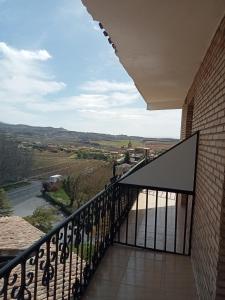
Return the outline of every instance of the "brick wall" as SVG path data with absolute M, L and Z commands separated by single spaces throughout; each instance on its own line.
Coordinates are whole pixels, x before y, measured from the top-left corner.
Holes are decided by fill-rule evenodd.
M 182 137 L 187 137 L 190 133 L 190 123 L 192 133 L 200 129 L 199 151 L 196 184 L 196 190 L 192 250 L 192 257 L 193 267 L 200 296 L 200 299 L 225 299 L 225 193 L 224 195 L 225 169 L 225 17 L 221 23 L 215 35 L 190 89 L 187 96 L 183 110 L 182 133 Z M 188 110 L 189 103 L 191 108 Z
M 182 110 L 182 115 L 181 132 L 181 139 L 186 138 L 191 135 L 192 131 L 193 112 L 194 105 L 194 102 L 193 99 L 191 103 L 185 103 Z

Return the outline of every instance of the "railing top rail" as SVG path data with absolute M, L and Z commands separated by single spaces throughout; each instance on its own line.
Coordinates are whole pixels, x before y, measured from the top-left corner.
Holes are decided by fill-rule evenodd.
M 183 190 L 179 189 L 174 189 L 168 188 L 157 186 L 149 186 L 129 184 L 120 184 L 124 186 L 124 187 L 128 186 L 127 187 L 129 186 L 130 188 L 139 189 L 145 189 L 154 191 L 158 191 L 165 192 L 174 193 L 190 195 L 194 195 L 194 192 L 190 191 Z

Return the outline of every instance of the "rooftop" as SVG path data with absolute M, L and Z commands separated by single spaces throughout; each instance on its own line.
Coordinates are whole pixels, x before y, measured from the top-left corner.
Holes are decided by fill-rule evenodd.
M 44 235 L 44 233 L 33 226 L 22 218 L 17 216 L 11 216 L 9 217 L 1 217 L 0 220 L 0 254 L 4 254 L 8 252 L 17 251 L 23 250 L 29 247 L 36 241 L 40 239 L 40 237 Z

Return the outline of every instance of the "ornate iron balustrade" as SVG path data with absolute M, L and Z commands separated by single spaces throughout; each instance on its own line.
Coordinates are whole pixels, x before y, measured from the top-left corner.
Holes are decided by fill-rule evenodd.
M 8 300 L 11 299 L 28 299 L 79 299 L 89 282 L 106 250 L 110 245 L 113 240 L 114 232 L 115 205 L 119 198 L 120 188 L 116 182 L 97 195 L 87 203 L 41 239 L 23 253 L 14 259 L 0 270 L 0 299 Z

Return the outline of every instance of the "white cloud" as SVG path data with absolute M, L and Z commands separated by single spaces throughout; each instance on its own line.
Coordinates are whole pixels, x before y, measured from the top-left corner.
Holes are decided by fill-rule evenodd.
M 24 50 L 18 50 L 8 46 L 6 43 L 2 42 L 0 42 L 0 51 L 4 56 L 9 58 L 10 59 L 32 60 L 38 60 L 43 61 L 47 60 L 51 58 L 51 55 L 45 50 L 32 51 Z
M 73 119 L 68 117 L 65 123 L 66 128 L 74 130 L 84 131 L 104 132 L 114 134 L 124 134 L 141 136 L 152 137 L 174 137 L 179 138 L 180 128 L 180 119 L 181 115 L 180 110 L 160 111 L 147 111 L 143 108 L 138 109 L 133 107 L 129 109 L 130 108 L 117 108 L 110 110 L 101 110 L 101 111 L 86 109 L 80 110 L 80 117 L 76 119 L 75 128 L 74 126 L 74 122 L 70 121 Z
M 51 55 L 45 50 L 30 51 L 26 50 L 21 50 L 8 46 L 6 43 L 0 42 L 0 102 L 26 102 L 31 100 L 34 98 L 38 98 L 51 93 L 55 93 L 61 91 L 65 87 L 64 83 L 53 80 L 51 75 L 47 74 L 42 68 L 41 63 L 51 58 Z
M 128 93 L 137 93 L 137 91 L 133 83 L 131 82 L 121 82 L 113 81 L 101 80 L 97 80 L 95 81 L 89 81 L 82 85 L 81 88 L 86 91 L 91 92 L 99 93 L 110 92 L 115 91 L 115 92 L 119 91 L 120 92 L 124 91 Z
M 150 112 L 145 110 L 145 108 L 137 108 L 138 104 L 143 103 L 139 93 L 132 82 L 122 82 L 103 80 L 88 81 L 80 86 L 76 88 L 77 94 L 69 96 L 59 96 L 58 92 L 62 91 L 66 87 L 65 83 L 54 80 L 53 75 L 46 71 L 46 63 L 52 57 L 46 49 L 33 51 L 13 48 L 2 42 L 0 44 L 0 87 L 1 121 L 17 123 L 26 123 L 32 125 L 39 125 L 62 126 L 69 129 L 87 131 L 105 132 L 117 134 L 124 133 L 132 135 L 153 136 L 178 136 L 179 132 L 180 112 L 175 111 Z
M 133 106 L 140 98 L 139 94 L 132 83 L 126 82 L 121 83 L 119 82 L 101 81 L 97 81 L 89 81 L 80 87 L 81 93 L 75 96 L 65 97 L 56 97 L 54 101 L 49 101 L 37 100 L 33 99 L 33 101 L 28 103 L 26 106 L 29 110 L 45 112 L 55 112 L 59 111 L 66 112 L 75 111 L 73 112 L 92 111 L 97 114 L 106 113 L 104 112 L 125 108 L 128 106 Z

